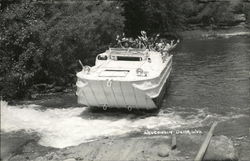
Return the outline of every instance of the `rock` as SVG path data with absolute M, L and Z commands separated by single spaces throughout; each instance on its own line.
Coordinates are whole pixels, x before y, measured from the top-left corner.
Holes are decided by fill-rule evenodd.
M 229 161 L 227 160 L 233 161 L 237 161 L 238 159 L 238 154 L 236 149 L 233 145 L 233 144 L 232 140 L 225 136 L 221 135 L 222 136 L 214 136 L 212 137 L 207 150 L 204 157 L 203 161 Z M 196 155 L 199 150 L 200 147 L 204 140 L 206 135 L 191 135 L 187 136 L 183 135 L 179 135 L 177 139 L 178 139 L 178 144 L 182 146 L 178 146 L 178 150 L 180 151 L 182 155 L 190 156 L 190 158 L 195 158 Z
M 82 157 L 76 157 L 75 160 L 77 161 L 81 161 L 85 159 Z
M 237 22 L 245 22 L 246 20 L 246 15 L 244 14 L 235 14 L 234 17 L 234 21 Z
M 198 0 L 199 3 L 205 3 L 212 2 L 216 2 L 216 0 Z
M 246 28 L 247 26 L 246 22 L 240 22 L 239 24 L 234 27 L 242 28 Z
M 62 160 L 65 161 L 77 161 L 73 158 L 68 158 L 70 159 Z
M 37 94 L 31 94 L 31 98 L 34 99 L 38 98 L 37 97 Z
M 58 156 L 58 154 L 54 152 L 52 152 L 47 154 L 46 153 L 45 158 L 48 160 L 60 160 L 60 156 Z
M 62 92 L 64 89 L 64 87 L 60 86 L 55 86 L 54 89 L 56 92 Z
M 37 136 L 34 134 L 28 134 L 22 131 L 18 131 L 20 132 L 6 133 L 2 133 L 1 136 L 0 140 L 1 140 L 0 160 L 8 160 L 8 158 L 13 156 L 14 155 L 20 154 L 24 152 L 24 149 L 28 143 L 33 142 L 37 139 Z M 5 104 L 7 107 L 7 102 Z
M 160 151 L 162 152 L 158 152 L 158 156 L 163 157 L 168 157 L 169 156 L 169 152 L 168 152 Z
M 37 157 L 34 161 L 46 161 L 46 159 L 40 156 L 41 157 Z
M 168 145 L 164 144 L 160 144 L 158 147 L 158 156 L 163 157 L 168 157 L 169 156 L 170 148 Z
M 217 160 L 224 161 L 228 160 L 233 161 L 237 161 L 238 159 L 238 155 L 235 148 L 234 148 L 232 140 L 225 136 L 216 136 L 215 138 L 214 136 L 210 142 L 209 146 L 206 153 L 204 157 L 204 161 Z

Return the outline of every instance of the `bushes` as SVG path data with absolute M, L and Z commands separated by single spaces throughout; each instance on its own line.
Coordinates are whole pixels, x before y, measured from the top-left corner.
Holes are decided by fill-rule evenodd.
M 0 58 L 1 62 L 0 69 L 0 95 L 10 98 L 19 98 L 30 95 L 36 84 L 49 84 L 65 86 L 75 82 L 75 74 L 78 69 L 77 59 L 79 59 L 88 64 L 93 64 L 91 60 L 94 56 L 108 47 L 111 40 L 115 40 L 116 34 L 121 32 L 123 28 L 123 18 L 120 13 L 122 11 L 119 7 L 117 2 L 96 1 L 92 2 L 88 1 L 83 1 L 82 3 L 72 4 L 46 5 L 35 3 L 23 3 L 11 4 L 2 11 L 0 19 L 1 23 L 0 38 Z
M 189 28 L 189 25 L 192 26 L 196 25 L 200 27 L 206 27 L 204 28 L 211 26 L 219 28 L 226 26 L 235 25 L 234 18 L 234 13 L 242 13 L 242 2 L 240 3 L 236 6 L 232 3 L 229 1 L 208 2 L 206 3 L 199 3 L 195 0 L 187 0 L 189 1 L 185 1 L 181 7 L 186 18 L 187 25 Z
M 149 35 L 157 33 L 174 32 L 182 26 L 184 19 L 184 15 L 182 14 L 180 6 L 183 2 L 184 1 L 178 0 L 175 1 L 171 0 L 136 0 L 138 1 L 130 0 L 126 0 L 128 1 L 124 1 L 123 5 L 124 9 L 125 25 L 125 31 L 127 36 L 133 37 L 137 36 L 140 32 L 142 30 L 146 30 Z
M 41 20 L 44 15 L 43 9 L 37 7 L 32 4 L 28 3 L 22 3 L 20 4 L 14 4 L 8 7 L 1 15 L 1 29 L 0 33 L 1 37 L 0 44 L 1 58 L 0 56 L 1 64 L 0 70 L 1 76 L 1 95 L 11 97 L 21 97 L 26 95 L 28 89 L 32 84 L 34 78 L 36 74 L 39 70 L 39 61 L 34 61 L 41 59 L 42 55 L 42 48 L 40 45 L 40 35 L 45 26 L 44 22 Z

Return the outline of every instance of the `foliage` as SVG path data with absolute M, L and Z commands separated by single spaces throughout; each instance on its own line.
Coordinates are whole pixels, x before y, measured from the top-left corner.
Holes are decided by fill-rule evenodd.
M 212 16 L 210 17 L 213 17 L 216 25 L 218 26 L 223 25 L 229 25 L 233 24 L 234 16 L 232 10 L 232 9 L 229 2 L 223 2 L 225 3 L 221 3 L 221 4 L 216 6 L 216 9 L 212 12 Z
M 0 59 L 1 61 L 0 71 L 1 75 L 1 95 L 7 95 L 11 96 L 16 97 L 23 95 L 27 88 L 27 87 L 31 85 L 34 77 L 39 70 L 40 65 L 38 60 L 41 59 L 43 50 L 40 46 L 40 35 L 42 30 L 44 29 L 45 25 L 42 19 L 44 15 L 44 10 L 33 5 L 29 3 L 22 3 L 20 4 L 14 4 L 9 7 L 1 16 L 1 33 L 0 47 L 1 55 Z
M 141 30 L 144 30 L 151 35 L 151 34 L 158 33 L 163 33 L 171 31 L 177 31 L 174 29 L 176 29 L 180 28 L 182 23 L 183 23 L 184 17 L 181 13 L 180 7 L 178 6 L 182 3 L 181 2 L 180 0 L 172 1 L 174 0 L 138 0 L 136 1 L 132 0 L 128 0 L 123 3 L 124 9 L 124 17 L 126 18 L 125 23 L 125 29 L 124 29 L 127 35 L 130 36 L 134 37 L 134 36 L 138 35 Z
M 144 30 L 151 35 L 157 33 L 166 33 L 179 31 L 183 29 L 190 29 L 190 26 L 208 27 L 209 26 L 219 27 L 229 25 L 234 25 L 234 5 L 229 1 L 224 1 L 201 3 L 196 0 L 157 0 L 127 0 L 123 2 L 125 22 L 125 26 L 124 30 L 127 36 L 133 37 L 139 34 L 140 30 Z M 236 10 L 241 13 L 244 11 L 244 7 L 238 6 Z
M 199 24 L 201 28 L 202 27 L 207 27 L 205 26 L 213 25 L 218 27 L 222 25 L 231 25 L 233 20 L 233 6 L 229 1 L 225 1 L 206 3 L 198 3 L 198 1 L 194 0 L 186 0 L 182 6 L 183 14 L 186 15 L 186 23 L 188 28 L 190 23 L 191 24 Z
M 75 60 L 81 59 L 84 63 L 93 64 L 93 59 L 98 52 L 103 52 L 108 46 L 115 37 L 118 32 L 120 32 L 123 27 L 123 18 L 119 14 L 120 10 L 116 8 L 117 6 L 116 4 L 112 4 L 106 3 L 99 4 L 98 1 L 92 2 L 87 1 L 87 2 L 79 4 L 75 4 L 70 6 L 64 7 L 52 17 L 53 21 L 51 19 L 48 23 L 48 30 L 46 34 L 46 38 L 45 45 L 47 47 L 46 52 L 46 62 L 48 62 L 44 68 L 48 71 L 48 75 L 54 75 L 57 77 L 53 77 L 53 82 L 58 81 L 58 83 L 63 84 L 69 82 L 73 82 L 75 77 L 75 71 L 77 67 L 77 61 Z M 62 78 L 64 79 L 58 79 L 58 76 Z
M 58 4 L 44 5 L 26 1 L 21 3 L 11 4 L 3 10 L 1 15 L 0 46 L 0 58 L 1 62 L 0 71 L 0 95 L 10 98 L 22 97 L 30 94 L 34 85 L 44 83 L 58 85 L 66 85 L 74 82 L 75 74 L 77 70 L 77 60 L 81 59 L 86 63 L 91 64 L 94 56 L 107 48 L 118 32 L 120 33 L 123 27 L 123 18 L 120 13 L 122 11 L 119 7 L 119 3 L 117 2 L 93 1 L 95 2 L 86 1 L 74 4 Z
M 0 10 L 4 10 L 5 9 L 12 4 L 20 3 L 22 1 L 20 0 L 0 0 Z
M 244 3 L 242 6 L 242 11 L 246 16 L 247 21 L 246 22 L 249 28 L 250 28 L 250 3 Z

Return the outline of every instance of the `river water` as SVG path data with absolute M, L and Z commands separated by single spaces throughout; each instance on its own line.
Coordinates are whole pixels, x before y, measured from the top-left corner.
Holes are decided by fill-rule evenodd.
M 203 108 L 207 107 L 212 112 L 217 112 L 221 113 L 231 107 L 243 109 L 249 108 L 250 104 L 250 38 L 231 38 L 229 39 L 224 39 L 200 41 L 191 41 L 183 42 L 179 47 L 174 57 L 174 70 L 172 74 L 172 79 L 170 89 L 168 95 L 167 106 L 180 106 L 188 109 L 189 107 L 196 108 Z
M 75 145 L 102 137 L 109 136 L 132 135 L 130 134 L 144 135 L 144 131 L 163 130 L 172 131 L 178 129 L 201 129 L 205 132 L 213 122 L 218 120 L 221 126 L 217 133 L 221 135 L 236 136 L 247 135 L 250 125 L 250 38 L 238 37 L 214 40 L 187 40 L 181 43 L 174 52 L 173 69 L 170 79 L 170 83 L 161 108 L 157 113 L 143 113 L 139 114 L 118 112 L 95 112 L 86 107 L 75 106 L 64 108 L 60 102 L 52 109 L 50 105 L 32 104 L 25 105 L 5 106 L 1 107 L 1 133 L 4 134 L 14 133 L 22 130 L 28 133 L 37 133 L 40 138 L 38 143 L 44 146 L 48 146 L 58 148 L 62 148 Z

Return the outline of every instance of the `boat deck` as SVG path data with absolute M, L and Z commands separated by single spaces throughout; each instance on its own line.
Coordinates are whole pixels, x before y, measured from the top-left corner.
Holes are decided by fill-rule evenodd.
M 154 63 L 150 63 L 147 61 L 131 61 L 133 62 L 124 61 L 108 60 L 104 62 L 104 63 L 97 66 L 92 67 L 89 73 L 82 71 L 78 73 L 77 72 L 77 77 L 82 79 L 95 80 L 104 80 L 108 79 L 124 81 L 138 81 L 152 79 L 159 77 L 164 68 L 170 63 L 172 56 L 167 57 L 165 61 L 154 59 L 154 55 L 151 55 L 151 60 L 152 58 L 155 62 Z M 147 76 L 137 76 L 136 71 L 138 68 L 142 68 L 146 73 L 147 71 Z

